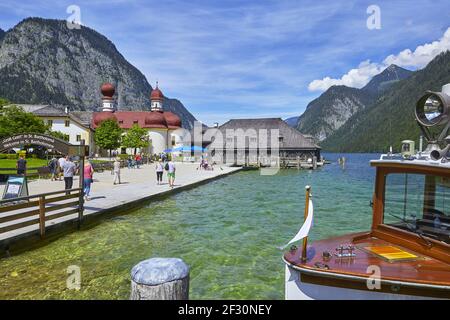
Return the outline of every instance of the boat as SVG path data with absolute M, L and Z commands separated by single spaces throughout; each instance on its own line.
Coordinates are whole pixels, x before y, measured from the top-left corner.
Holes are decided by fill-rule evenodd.
M 304 235 L 302 246 L 293 245 L 282 255 L 285 266 L 285 298 L 289 300 L 310 299 L 352 299 L 374 300 L 397 299 L 413 300 L 420 299 L 450 299 L 450 101 L 450 84 L 446 84 L 440 92 L 427 91 L 416 104 L 415 117 L 427 144 L 425 151 L 414 149 L 414 141 L 406 140 L 402 143 L 401 153 L 395 155 L 391 152 L 381 155 L 379 159 L 370 161 L 370 165 L 376 169 L 373 198 L 370 202 L 372 209 L 372 222 L 370 230 L 321 240 L 308 244 L 308 238 Z M 306 193 L 305 223 L 312 210 L 307 209 L 311 190 L 308 186 Z

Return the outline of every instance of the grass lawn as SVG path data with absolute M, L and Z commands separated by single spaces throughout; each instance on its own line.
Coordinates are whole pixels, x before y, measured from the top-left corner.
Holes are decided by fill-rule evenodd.
M 47 160 L 39 159 L 26 159 L 28 168 L 36 167 L 40 167 L 47 166 L 48 163 Z M 1 159 L 0 160 L 0 168 L 10 168 L 14 170 L 12 171 L 15 171 L 16 165 L 17 160 Z M 4 171 L 0 173 L 8 173 Z
M 113 160 L 110 161 L 106 160 L 91 160 L 93 159 L 89 160 L 92 164 L 98 164 L 112 162 Z

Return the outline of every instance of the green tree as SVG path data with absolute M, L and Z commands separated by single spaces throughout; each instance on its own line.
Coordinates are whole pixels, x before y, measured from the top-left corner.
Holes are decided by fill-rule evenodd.
M 125 136 L 123 137 L 122 142 L 122 146 L 126 148 L 134 148 L 134 154 L 136 154 L 136 149 L 139 148 L 146 148 L 149 146 L 148 135 L 148 131 L 145 129 L 141 128 L 136 124 L 131 127 L 133 128 L 128 130 Z
M 8 106 L 10 107 L 0 109 L 0 139 L 13 135 L 23 133 L 46 133 L 50 128 L 42 119 L 31 113 L 25 112 L 22 108 L 15 106 Z
M 69 135 L 64 133 L 60 131 L 51 131 L 51 130 L 47 132 L 47 134 L 60 139 L 68 142 L 70 139 Z
M 109 120 L 102 121 L 97 129 L 96 129 L 94 137 L 96 144 L 100 147 L 109 151 L 111 156 L 111 150 L 116 149 L 121 146 L 122 134 L 123 130 L 119 126 L 116 120 L 108 119 Z
M 0 108 L 6 105 L 9 105 L 10 104 L 9 100 L 0 97 Z

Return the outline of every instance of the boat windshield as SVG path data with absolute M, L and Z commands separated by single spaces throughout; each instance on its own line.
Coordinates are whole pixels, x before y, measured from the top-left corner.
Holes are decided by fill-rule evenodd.
M 394 173 L 386 175 L 386 181 L 384 201 L 384 224 L 413 232 L 424 238 L 432 238 L 450 244 L 450 178 L 429 175 L 417 174 Z

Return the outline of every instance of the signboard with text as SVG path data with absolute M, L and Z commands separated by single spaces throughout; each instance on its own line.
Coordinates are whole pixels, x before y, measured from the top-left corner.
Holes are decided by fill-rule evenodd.
M 20 197 L 24 197 L 29 195 L 28 188 L 27 180 L 25 176 L 10 176 L 8 179 L 2 198 L 3 200 L 7 199 L 11 199 Z
M 88 155 L 88 146 L 72 145 L 65 141 L 48 135 L 40 134 L 21 134 L 9 137 L 8 137 L 0 141 L 0 152 L 11 149 L 16 148 L 21 148 L 28 145 L 37 145 L 53 150 L 57 151 L 63 154 L 77 156 L 84 156 Z

